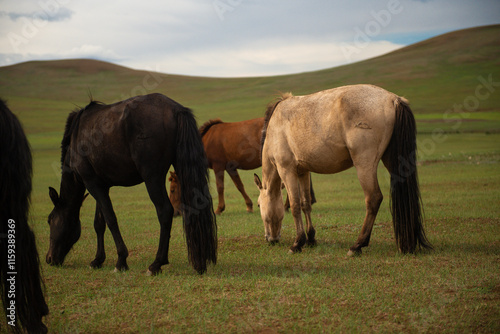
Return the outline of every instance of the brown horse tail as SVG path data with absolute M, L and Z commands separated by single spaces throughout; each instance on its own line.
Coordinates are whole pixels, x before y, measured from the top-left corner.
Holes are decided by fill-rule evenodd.
M 391 140 L 389 145 L 390 161 L 391 187 L 391 210 L 396 242 L 399 248 L 402 253 L 412 253 L 422 248 L 433 249 L 425 234 L 423 226 L 422 203 L 419 188 L 416 161 L 416 124 L 414 116 L 406 100 L 402 98 L 398 97 L 395 103 L 395 124 Z
M 183 224 L 187 245 L 189 261 L 197 272 L 202 274 L 206 271 L 208 262 L 216 263 L 217 255 L 217 226 L 208 184 L 208 163 L 196 121 L 190 109 L 182 107 L 177 112 L 177 121 L 178 127 L 175 169 L 179 180 L 181 196 L 181 210 L 183 214 Z

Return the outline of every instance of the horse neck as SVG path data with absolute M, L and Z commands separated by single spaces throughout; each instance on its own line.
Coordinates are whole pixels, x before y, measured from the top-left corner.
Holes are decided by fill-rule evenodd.
M 86 189 L 83 183 L 79 180 L 77 176 L 73 171 L 63 170 L 61 181 L 60 192 L 60 198 L 65 201 L 70 210 L 79 213 L 84 197 L 85 189 Z
M 281 179 L 276 168 L 274 164 L 272 164 L 268 158 L 263 158 L 262 165 L 262 180 L 264 187 L 268 189 L 268 191 L 273 197 L 277 197 L 281 198 Z

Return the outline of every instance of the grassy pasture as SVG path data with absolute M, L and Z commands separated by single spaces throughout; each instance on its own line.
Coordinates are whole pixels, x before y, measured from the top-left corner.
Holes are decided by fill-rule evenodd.
M 219 252 L 218 264 L 200 278 L 188 264 L 180 218 L 175 218 L 170 251 L 170 262 L 158 277 L 147 277 L 145 272 L 156 252 L 159 228 L 153 207 L 143 186 L 113 189 L 112 196 L 124 238 L 130 251 L 128 273 L 113 274 L 116 252 L 110 233 L 106 233 L 107 260 L 101 270 L 89 269 L 96 245 L 92 222 L 95 202 L 88 198 L 82 209 L 82 236 L 60 269 L 42 264 L 51 314 L 46 320 L 54 333 L 123 332 L 347 332 L 357 331 L 454 332 L 498 332 L 500 285 L 498 263 L 500 252 L 500 187 L 498 135 L 453 134 L 448 142 L 438 146 L 431 160 L 422 161 L 419 170 L 428 237 L 436 248 L 434 252 L 404 257 L 396 251 L 388 206 L 388 179 L 386 169 L 380 168 L 379 178 L 385 197 L 374 230 L 371 244 L 359 258 L 346 258 L 348 247 L 355 241 L 364 217 L 364 198 L 353 169 L 337 175 L 313 175 L 318 201 L 313 210 L 313 220 L 317 229 L 318 247 L 305 249 L 301 254 L 289 255 L 287 251 L 294 238 L 293 221 L 289 213 L 285 217 L 282 243 L 271 247 L 265 243 L 260 215 L 246 213 L 242 198 L 230 181 L 226 182 L 226 212 L 218 218 Z M 47 194 L 47 185 L 57 185 L 57 177 L 51 165 L 58 157 L 58 151 L 36 152 L 32 217 L 41 255 L 48 250 L 48 227 L 45 222 L 51 207 Z M 476 142 L 483 139 L 483 148 L 477 152 L 469 148 L 462 154 L 453 149 L 458 136 Z M 252 184 L 252 172 L 241 172 L 250 197 L 256 200 L 257 190 Z
M 339 68 L 297 75 L 262 78 L 221 79 L 172 76 L 140 72 L 91 61 L 34 62 L 0 69 L 0 94 L 22 121 L 33 149 L 34 171 L 31 219 L 37 238 L 50 313 L 45 322 L 52 333 L 97 333 L 244 332 L 267 333 L 322 332 L 500 332 L 500 95 L 497 88 L 471 112 L 445 113 L 456 104 L 463 104 L 468 96 L 474 96 L 479 76 L 500 81 L 498 27 L 487 27 L 443 36 L 372 60 Z M 116 251 L 109 230 L 105 235 L 107 258 L 102 269 L 93 271 L 88 265 L 95 255 L 96 239 L 92 224 L 95 205 L 93 198 L 86 199 L 81 212 L 82 236 L 61 267 L 49 267 L 43 260 L 48 248 L 49 228 L 46 221 L 52 206 L 48 196 L 48 186 L 59 187 L 60 143 L 67 113 L 77 105 L 83 106 L 88 102 L 87 89 L 99 100 L 112 103 L 144 88 L 145 77 L 150 85 L 156 79 L 158 84 L 154 90 L 170 96 L 194 110 L 200 123 L 215 116 L 230 121 L 259 117 L 276 92 L 289 90 L 301 94 L 355 82 L 375 83 L 409 98 L 418 121 L 419 173 L 428 237 L 435 247 L 434 252 L 403 256 L 396 249 L 388 207 L 389 181 L 386 169 L 379 167 L 379 180 L 385 198 L 376 221 L 370 245 L 359 258 L 347 258 L 347 250 L 357 238 L 364 216 L 364 198 L 354 168 L 336 175 L 312 175 L 318 203 L 313 206 L 313 222 L 317 230 L 318 246 L 294 255 L 287 254 L 295 234 L 291 214 L 286 214 L 281 242 L 273 247 L 264 243 L 262 223 L 256 202 L 258 192 L 252 181 L 253 171 L 239 173 L 253 202 L 255 213 L 247 214 L 242 197 L 226 176 L 226 211 L 218 219 L 219 253 L 218 264 L 201 277 L 189 266 L 180 217 L 174 220 L 169 258 L 170 262 L 157 277 L 145 276 L 157 250 L 159 225 L 144 185 L 128 188 L 112 188 L 111 195 L 122 233 L 130 252 L 128 273 L 113 273 Z M 6 326 L 4 317 L 0 317 L 0 333 Z M 216 194 L 212 171 L 212 195 Z

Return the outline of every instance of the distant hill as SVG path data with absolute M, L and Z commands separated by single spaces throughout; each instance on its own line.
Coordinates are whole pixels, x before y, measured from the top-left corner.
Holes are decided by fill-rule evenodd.
M 95 99 L 108 103 L 124 99 L 131 96 L 153 92 L 160 92 L 195 110 L 200 122 L 217 116 L 229 121 L 246 119 L 262 115 L 266 104 L 275 97 L 278 92 L 292 91 L 296 96 L 342 85 L 360 83 L 370 83 L 381 86 L 409 99 L 416 114 L 441 114 L 455 105 L 463 103 L 466 98 L 475 94 L 481 78 L 487 79 L 490 75 L 494 82 L 500 82 L 500 24 L 456 31 L 420 42 L 379 57 L 356 63 L 314 72 L 268 77 L 246 78 L 211 78 L 174 75 L 136 70 L 100 61 L 85 59 L 46 61 L 33 61 L 10 66 L 0 67 L 0 96 L 11 101 L 11 105 L 26 118 L 25 122 L 34 132 L 43 122 L 43 116 L 31 114 L 38 111 L 57 119 L 53 128 L 60 128 L 66 115 L 75 105 L 86 106 L 90 93 Z M 474 112 L 500 111 L 500 87 L 494 86 L 495 90 L 475 108 Z

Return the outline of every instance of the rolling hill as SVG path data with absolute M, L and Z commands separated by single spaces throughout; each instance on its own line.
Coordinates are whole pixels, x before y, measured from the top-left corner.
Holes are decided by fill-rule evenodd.
M 145 93 L 160 92 L 191 108 L 196 112 L 199 122 L 216 117 L 229 121 L 241 120 L 261 116 L 266 104 L 275 97 L 278 92 L 290 91 L 297 95 L 305 94 L 346 84 L 367 83 L 378 85 L 408 98 L 417 117 L 422 123 L 420 128 L 426 130 L 426 122 L 442 122 L 444 113 L 453 109 L 454 105 L 469 102 L 473 113 L 466 116 L 474 121 L 470 131 L 497 131 L 500 126 L 500 96 L 495 85 L 490 87 L 493 91 L 474 105 L 476 88 L 485 81 L 500 82 L 500 24 L 456 31 L 420 42 L 379 57 L 348 65 L 319 71 L 271 77 L 239 78 L 212 78 L 183 76 L 136 70 L 100 61 L 85 59 L 46 61 L 33 61 L 0 68 L 0 96 L 8 100 L 11 108 L 20 116 L 28 133 L 61 132 L 67 113 L 77 106 L 87 105 L 90 93 L 94 99 L 109 103 Z
M 226 212 L 217 218 L 219 251 L 218 263 L 201 278 L 189 265 L 181 218 L 174 221 L 169 253 L 170 263 L 158 277 L 147 277 L 145 271 L 157 250 L 159 226 L 156 211 L 143 184 L 131 188 L 112 187 L 111 196 L 122 234 L 130 253 L 128 273 L 112 273 L 117 256 L 111 232 L 105 234 L 107 259 L 101 270 L 91 270 L 88 266 L 97 245 L 93 224 L 95 203 L 91 195 L 83 204 L 80 217 L 82 228 L 80 240 L 68 255 L 63 266 L 42 265 L 46 296 L 51 314 L 44 319 L 51 333 L 234 332 L 276 333 L 289 332 L 499 332 L 500 280 L 498 273 L 500 246 L 500 146 L 500 25 L 454 32 L 415 44 L 386 55 L 354 64 L 314 72 L 272 77 L 224 79 L 177 76 L 136 70 L 98 61 L 84 59 L 30 62 L 0 68 L 0 94 L 22 121 L 33 149 L 34 167 L 30 214 L 41 262 L 50 245 L 50 229 L 47 218 L 54 206 L 48 195 L 48 186 L 59 188 L 61 159 L 60 145 L 67 114 L 78 105 L 82 107 L 89 102 L 89 91 L 95 99 L 108 103 L 146 92 L 161 92 L 194 110 L 200 123 L 215 116 L 230 121 L 262 116 L 267 103 L 280 91 L 290 91 L 298 95 L 347 84 L 370 82 L 409 98 L 418 121 L 419 175 L 427 235 L 435 247 L 434 252 L 402 256 L 395 247 L 389 208 L 390 176 L 380 163 L 380 185 L 385 198 L 373 229 L 373 240 L 362 256 L 347 259 L 346 252 L 359 233 L 365 214 L 364 196 L 354 168 L 336 175 L 313 175 L 317 200 L 312 213 L 317 232 L 318 245 L 292 257 L 287 252 L 295 237 L 292 214 L 284 215 L 282 242 L 270 248 L 264 241 L 262 221 L 257 208 L 258 189 L 253 185 L 253 173 L 260 170 L 242 171 L 240 175 L 254 204 L 255 213 L 248 214 L 238 191 L 226 175 Z M 455 104 L 474 103 L 479 102 L 467 116 L 456 112 L 454 117 L 464 117 L 460 127 L 443 119 Z M 0 313 L 0 328 L 7 327 L 4 309 Z M 210 170 L 212 196 L 217 196 L 213 174 Z M 490 76 L 495 85 L 484 86 L 479 79 L 488 80 Z M 435 129 L 461 133 L 432 134 Z

